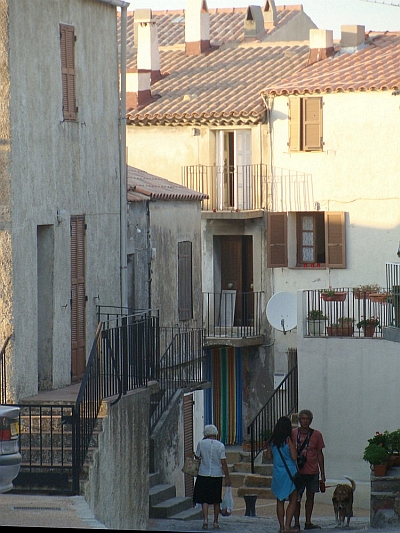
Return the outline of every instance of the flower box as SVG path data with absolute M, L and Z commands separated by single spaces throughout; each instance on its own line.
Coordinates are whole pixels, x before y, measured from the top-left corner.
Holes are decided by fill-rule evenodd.
M 347 292 L 341 291 L 336 292 L 332 293 L 331 291 L 326 291 L 328 292 L 321 292 L 321 298 L 325 301 L 345 301 L 347 296 Z
M 346 325 L 344 326 L 327 326 L 326 331 L 327 329 L 328 336 L 337 336 L 346 337 L 353 336 L 354 334 L 354 326 L 352 325 Z

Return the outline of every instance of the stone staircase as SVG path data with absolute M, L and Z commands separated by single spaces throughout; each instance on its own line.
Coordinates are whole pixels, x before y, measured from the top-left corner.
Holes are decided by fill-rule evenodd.
M 271 490 L 272 470 L 272 463 L 267 461 L 263 452 L 256 458 L 255 473 L 251 474 L 251 463 L 250 452 L 244 452 L 240 446 L 226 446 L 226 454 L 232 487 L 237 489 L 237 496 L 240 497 L 255 495 L 261 499 L 276 499 Z
M 161 483 L 160 477 L 159 473 L 153 473 L 149 475 L 149 517 L 152 518 L 164 519 L 187 520 L 197 519 L 202 517 L 202 513 L 201 508 L 193 507 L 192 497 L 176 497 L 176 489 L 174 485 Z
M 400 527 L 400 467 L 393 467 L 387 471 L 386 475 L 382 477 L 376 477 L 371 474 L 370 519 L 371 527 L 382 529 L 396 527 Z

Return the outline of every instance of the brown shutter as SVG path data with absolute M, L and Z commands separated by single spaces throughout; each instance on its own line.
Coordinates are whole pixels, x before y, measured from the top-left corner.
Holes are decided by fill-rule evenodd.
M 193 317 L 192 312 L 192 244 L 190 241 L 178 242 L 178 308 L 179 320 L 188 320 Z
M 284 267 L 288 266 L 287 249 L 287 213 L 268 213 L 267 222 L 267 267 L 271 268 L 276 267 Z
M 184 457 L 192 456 L 194 451 L 193 434 L 193 408 L 194 400 L 193 393 L 184 396 Z M 185 474 L 184 476 L 185 488 L 185 497 L 193 497 L 194 479 L 192 476 Z
M 325 212 L 325 232 L 326 254 L 326 266 L 333 268 L 346 268 L 345 232 L 345 212 Z
M 307 98 L 303 98 L 303 115 L 304 119 L 303 124 L 304 151 L 313 151 L 322 150 L 322 98 L 311 97 Z
M 75 42 L 74 27 L 62 24 L 60 26 L 61 65 L 62 83 L 62 96 L 63 114 L 64 120 L 76 120 L 76 110 L 75 81 L 74 58 L 74 48 Z
M 301 130 L 300 125 L 300 108 L 301 101 L 299 97 L 290 97 L 289 100 L 289 122 L 289 150 L 294 151 L 300 151 L 301 147 L 301 141 L 300 134 Z
M 86 311 L 85 268 L 85 230 L 86 228 L 84 216 L 73 216 L 71 219 L 71 377 L 72 381 L 76 381 L 82 378 L 85 370 L 86 362 L 85 327 L 86 319 L 85 315 Z

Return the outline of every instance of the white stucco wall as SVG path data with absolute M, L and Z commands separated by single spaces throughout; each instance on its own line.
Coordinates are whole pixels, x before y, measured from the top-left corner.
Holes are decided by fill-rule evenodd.
M 51 299 L 53 322 L 53 388 L 70 384 L 71 361 L 70 294 L 71 281 L 70 266 L 70 215 L 86 215 L 86 348 L 90 350 L 96 326 L 96 304 L 118 305 L 120 276 L 119 261 L 120 224 L 119 203 L 118 86 L 115 8 L 102 3 L 77 0 L 34 1 L 20 0 L 0 3 L 0 18 L 2 22 L 8 9 L 9 49 L 0 56 L 0 63 L 8 65 L 10 76 L 9 95 L 1 93 L 0 110 L 9 107 L 11 147 L 8 171 L 11 183 L 11 197 L 7 199 L 0 217 L 4 228 L 7 210 L 11 210 L 10 235 L 11 257 L 7 257 L 4 271 L 13 272 L 1 278 L 7 288 L 0 303 L 0 307 L 12 309 L 10 320 L 14 335 L 10 348 L 13 370 L 8 374 L 9 389 L 14 399 L 36 394 L 38 385 L 38 325 L 37 226 L 52 227 L 54 252 L 52 265 L 54 294 Z M 59 23 L 74 25 L 76 38 L 75 47 L 76 98 L 78 109 L 78 121 L 63 123 Z M 57 209 L 64 209 L 66 216 L 65 222 L 57 223 Z M 1 39 L 6 39 L 8 33 L 3 33 Z M 3 232 L 1 239 L 8 242 Z M 9 96 L 10 102 L 2 101 Z
M 355 506 L 368 509 L 370 493 L 370 466 L 362 458 L 365 447 L 377 431 L 392 431 L 400 427 L 400 411 L 399 380 L 400 373 L 399 344 L 379 338 L 350 337 L 346 338 L 334 337 L 323 338 L 303 336 L 302 291 L 297 291 L 298 303 L 297 310 L 298 322 L 297 335 L 299 398 L 299 409 L 310 409 L 314 414 L 313 426 L 322 432 L 326 447 L 324 452 L 327 484 L 331 485 L 340 482 L 346 482 L 343 476 L 348 476 L 356 480 Z M 328 490 L 324 495 L 318 495 L 319 501 L 330 503 L 332 495 Z

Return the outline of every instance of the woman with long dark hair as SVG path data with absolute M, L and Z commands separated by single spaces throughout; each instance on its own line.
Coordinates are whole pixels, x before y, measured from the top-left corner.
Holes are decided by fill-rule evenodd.
M 297 504 L 297 491 L 284 463 L 284 460 L 292 476 L 294 476 L 297 470 L 296 459 L 297 461 L 297 454 L 296 445 L 292 438 L 292 427 L 290 419 L 284 416 L 279 419 L 276 424 L 270 437 L 267 441 L 267 458 L 273 461 L 273 468 L 271 488 L 272 492 L 277 497 L 276 511 L 280 529 L 280 532 L 287 532 L 291 531 L 291 523 Z M 285 512 L 285 502 L 287 499 L 289 502 Z

